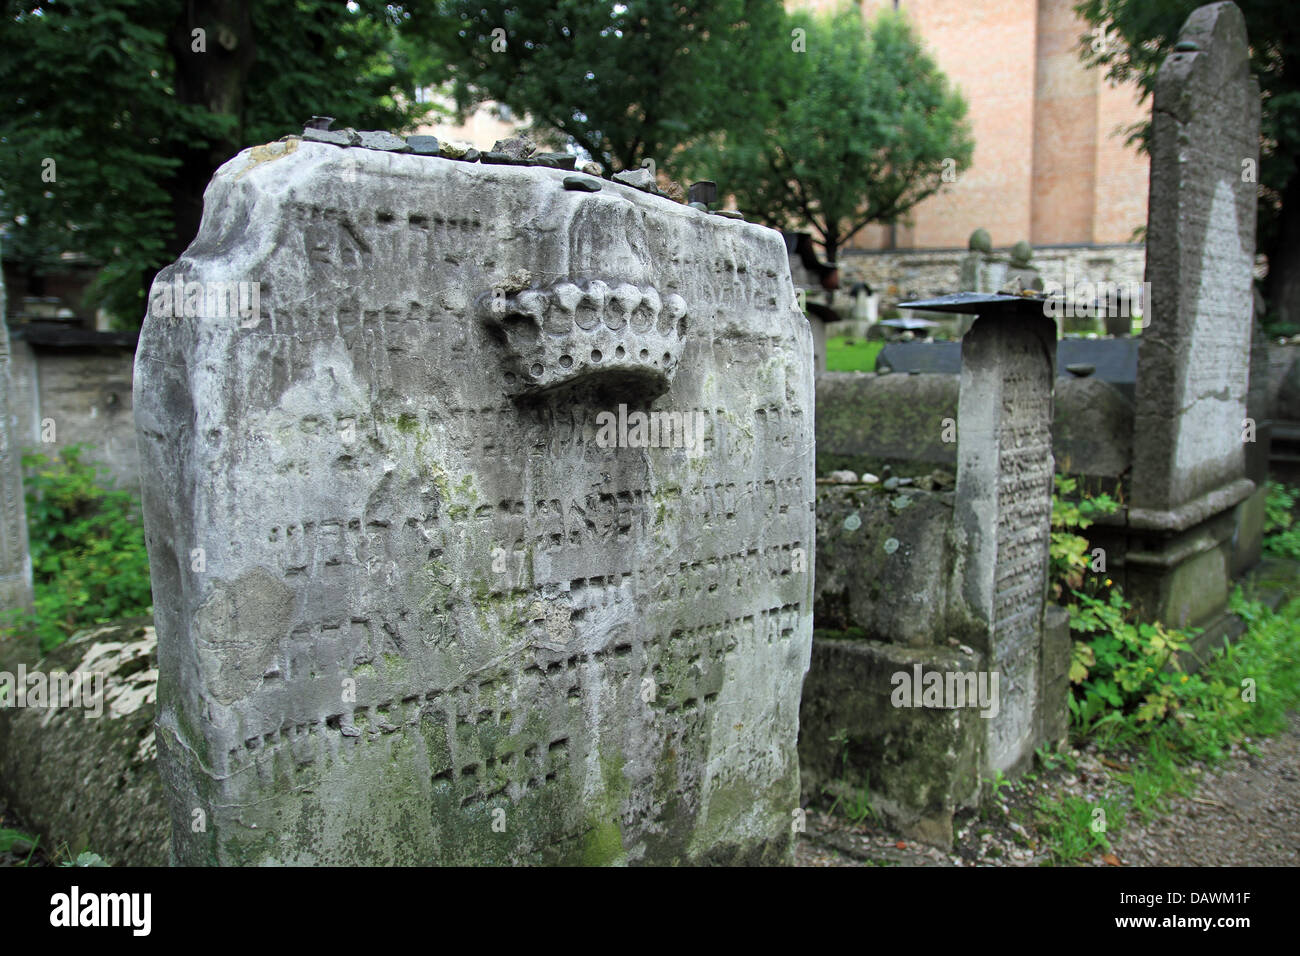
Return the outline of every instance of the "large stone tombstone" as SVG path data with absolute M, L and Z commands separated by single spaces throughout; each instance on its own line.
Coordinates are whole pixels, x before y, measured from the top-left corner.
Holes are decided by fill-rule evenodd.
M 1154 92 L 1146 280 L 1151 290 L 1150 325 L 1144 332 L 1138 373 L 1130 522 L 1136 526 L 1175 531 L 1187 526 L 1200 498 L 1214 511 L 1248 495 L 1243 437 L 1251 339 L 1252 294 L 1257 194 L 1256 177 L 1242 175 L 1257 165 L 1260 109 L 1258 85 L 1251 75 L 1245 23 L 1239 9 L 1231 1 L 1202 6 L 1191 14 L 1179 35 L 1178 50 L 1161 65 Z
M 780 233 L 707 214 L 607 181 L 597 193 L 565 190 L 562 170 L 473 163 L 288 140 L 239 154 L 213 177 L 198 238 L 156 281 L 137 357 L 135 396 L 159 644 L 159 764 L 170 794 L 177 863 L 729 863 L 786 861 L 798 798 L 797 713 L 811 645 L 813 376 L 810 331 L 797 307 Z M 169 317 L 166 289 L 178 283 L 260 282 L 257 314 Z
M 33 574 L 29 550 L 21 466 L 21 451 L 16 440 L 17 432 L 10 403 L 10 349 L 8 328 L 5 319 L 6 298 L 2 270 L 0 270 L 0 508 L 4 508 L 0 520 L 0 613 L 17 610 L 31 610 L 33 603 Z

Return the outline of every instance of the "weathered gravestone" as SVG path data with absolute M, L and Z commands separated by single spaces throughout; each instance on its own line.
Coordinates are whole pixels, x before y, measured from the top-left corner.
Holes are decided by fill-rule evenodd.
M 156 282 L 260 282 L 258 315 L 147 317 L 137 358 L 136 403 L 159 646 L 159 764 L 170 795 L 175 860 L 180 863 L 670 863 L 786 861 L 798 799 L 797 710 L 811 642 L 813 368 L 809 327 L 797 308 L 780 233 L 706 214 L 609 181 L 597 192 L 565 191 L 563 170 L 472 163 L 291 141 L 240 154 L 213 177 L 198 239 Z
M 1257 189 L 1251 170 L 1257 165 L 1260 109 L 1258 85 L 1251 75 L 1244 18 L 1232 2 L 1201 6 L 1185 21 L 1176 50 L 1160 67 L 1154 93 L 1146 280 L 1151 288 L 1151 324 L 1143 333 L 1137 387 L 1134 452 L 1128 524 L 1159 537 L 1128 553 L 1129 583 L 1147 612 L 1174 624 L 1196 623 L 1224 602 L 1233 520 L 1214 522 L 1255 490 L 1245 475 L 1245 426 L 1250 351 Z
M 985 296 L 962 293 L 908 306 L 977 315 L 970 331 L 963 337 L 954 521 L 962 564 L 958 571 L 959 587 L 953 597 L 974 623 L 973 629 L 991 671 L 999 675 L 1000 709 L 997 719 L 987 721 L 984 764 L 991 769 L 1011 770 L 1031 756 L 1034 747 L 1039 674 L 1048 570 L 1053 473 L 1052 432 L 1056 330 L 1040 299 L 1001 295 Z
M 17 431 L 10 402 L 10 349 L 8 328 L 5 319 L 6 297 L 2 271 L 0 271 L 0 508 L 4 508 L 0 520 L 0 613 L 18 610 L 31 610 L 33 602 L 33 581 L 27 531 L 21 469 L 21 451 L 16 440 Z

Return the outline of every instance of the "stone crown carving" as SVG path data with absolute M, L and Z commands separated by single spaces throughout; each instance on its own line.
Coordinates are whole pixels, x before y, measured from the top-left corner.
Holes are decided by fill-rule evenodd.
M 655 287 L 591 280 L 579 281 L 562 280 L 543 288 L 509 294 L 499 289 L 482 294 L 476 303 L 482 320 L 504 340 L 506 352 L 505 391 L 519 398 L 586 381 L 631 389 L 650 395 L 661 394 L 670 386 L 685 340 L 687 302 L 675 292 L 662 296 Z

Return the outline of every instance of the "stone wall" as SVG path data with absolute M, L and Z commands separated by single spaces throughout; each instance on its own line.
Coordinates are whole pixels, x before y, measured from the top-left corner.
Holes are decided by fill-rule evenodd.
M 839 468 L 881 474 L 886 465 L 897 476 L 925 475 L 937 467 L 956 470 L 956 439 L 960 432 L 958 413 L 959 378 L 955 375 L 850 373 L 823 373 L 817 380 L 817 474 L 824 476 Z M 1111 480 L 1120 480 L 1131 464 L 1133 404 L 1117 387 L 1096 378 L 1057 378 L 1053 428 L 1053 452 L 1060 472 Z
M 840 255 L 841 289 L 850 289 L 855 282 L 864 281 L 880 296 L 880 314 L 896 307 L 898 302 L 924 298 L 959 291 L 959 283 L 960 264 L 967 254 L 966 249 L 877 251 L 847 250 Z M 1034 248 L 1033 265 L 1040 271 L 1044 284 L 1074 282 L 1142 283 L 1145 266 L 1145 247 L 1139 243 L 1113 245 L 1042 247 Z M 1010 245 L 998 250 L 999 254 L 1009 257 L 1012 249 Z
M 117 485 L 139 493 L 140 467 L 132 409 L 132 387 L 134 348 L 129 344 L 94 347 L 55 347 L 34 344 L 28 340 L 28 326 L 9 330 L 12 347 L 12 406 L 18 446 L 50 454 L 72 443 L 87 446 L 85 459 L 101 463 Z M 42 442 L 43 423 L 53 423 L 54 443 Z

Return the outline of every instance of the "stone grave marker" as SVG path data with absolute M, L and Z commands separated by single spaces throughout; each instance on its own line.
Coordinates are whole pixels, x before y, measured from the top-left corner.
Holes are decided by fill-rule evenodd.
M 984 760 L 990 769 L 1012 770 L 1032 754 L 1048 569 L 1053 468 L 1052 439 L 1055 327 L 1038 298 L 961 293 L 907 306 L 977 315 L 963 341 L 958 415 L 956 496 L 954 522 L 962 553 L 958 597 L 990 669 L 1000 675 L 1000 710 L 997 719 L 988 721 Z
M 1194 518 L 1179 515 L 1197 499 L 1214 498 L 1213 508 L 1227 507 L 1249 494 L 1242 437 L 1250 352 L 1257 185 L 1242 172 L 1258 162 L 1259 88 L 1251 74 L 1244 18 L 1234 3 L 1226 2 L 1202 6 L 1191 14 L 1180 33 L 1178 47 L 1161 65 L 1154 92 L 1146 281 L 1151 289 L 1150 324 L 1143 334 L 1137 385 L 1130 524 L 1174 531 Z
M 9 334 L 5 317 L 6 297 L 2 272 L 0 272 L 0 507 L 4 508 L 0 520 L 0 613 L 16 610 L 31 610 L 33 603 L 33 574 L 28 541 L 21 467 L 21 450 L 17 441 L 18 432 L 10 402 L 10 351 Z
M 491 165 L 290 140 L 239 154 L 214 175 L 197 240 L 157 278 L 136 361 L 135 398 L 159 646 L 159 765 L 170 795 L 175 861 L 182 864 L 744 863 L 788 861 L 798 800 L 797 713 L 811 646 L 813 373 L 810 331 L 796 304 L 782 235 L 610 182 L 594 193 L 565 190 L 563 169 Z M 178 281 L 201 292 L 224 283 L 258 283 L 234 315 L 169 311 L 160 290 Z

